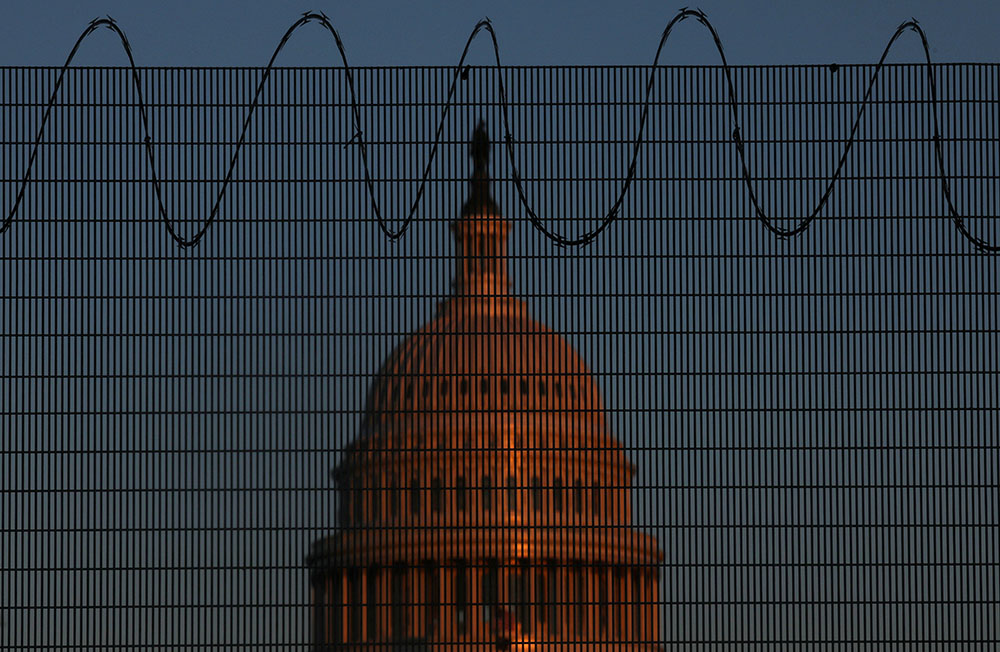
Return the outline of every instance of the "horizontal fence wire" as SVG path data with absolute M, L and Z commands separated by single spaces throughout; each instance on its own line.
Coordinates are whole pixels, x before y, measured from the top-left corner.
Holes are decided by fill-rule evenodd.
M 989 649 L 1000 642 L 998 292 L 1000 121 L 998 64 L 829 66 L 433 67 L 269 69 L 247 68 L 0 68 L 0 197 L 11 212 L 0 239 L 0 559 L 0 644 L 6 649 L 829 649 Z M 578 240 L 606 225 L 586 246 L 562 246 L 542 231 Z M 793 232 L 821 204 L 807 231 Z

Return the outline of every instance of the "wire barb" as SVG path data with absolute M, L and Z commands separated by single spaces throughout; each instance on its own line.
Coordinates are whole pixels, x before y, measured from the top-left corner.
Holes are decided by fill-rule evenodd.
M 465 62 L 472 43 L 482 30 L 488 33 L 493 44 L 494 66 L 499 73 L 501 66 L 498 40 L 490 18 L 486 17 L 477 23 L 467 40 L 450 86 L 427 161 L 409 211 L 398 230 L 391 230 L 378 204 L 364 139 L 354 78 L 341 37 L 324 12 L 306 12 L 285 31 L 264 70 L 243 123 L 241 133 L 232 153 L 229 167 L 208 217 L 193 237 L 186 238 L 177 233 L 164 205 L 149 133 L 148 113 L 132 51 L 125 34 L 111 16 L 93 19 L 77 40 L 61 69 L 48 102 L 12 207 L 0 227 L 0 235 L 9 229 L 22 201 L 45 129 L 65 75 L 84 39 L 102 24 L 116 34 L 128 58 L 145 138 L 147 157 L 160 217 L 173 240 L 182 247 L 194 246 L 202 239 L 217 217 L 222 201 L 228 188 L 253 115 L 277 58 L 293 34 L 304 25 L 316 21 L 334 38 L 347 78 L 355 134 L 345 146 L 355 143 L 359 146 L 366 188 L 379 229 L 392 241 L 398 240 L 414 221 L 437 151 L 459 79 L 467 80 L 470 68 Z M 889 41 L 873 72 L 841 155 L 826 188 L 812 212 L 795 226 L 787 229 L 775 224 L 761 206 L 747 162 L 739 126 L 737 103 L 731 68 L 727 61 L 720 36 L 703 11 L 684 7 L 669 21 L 662 34 L 652 65 L 653 70 L 657 67 L 664 47 L 675 26 L 692 17 L 709 31 L 720 58 L 728 89 L 728 102 L 734 127 L 733 136 L 745 186 L 759 222 L 775 236 L 785 239 L 802 234 L 823 210 L 843 172 L 850 151 L 855 143 L 860 122 L 890 50 L 904 32 L 913 31 L 919 35 L 925 58 L 933 120 L 936 168 L 950 218 L 961 235 L 980 251 L 995 253 L 1000 251 L 1000 244 L 992 244 L 970 232 L 953 202 L 941 142 L 936 84 L 927 36 L 915 18 L 902 23 Z M 577 237 L 568 237 L 547 228 L 528 201 L 514 152 L 514 139 L 510 129 L 509 108 L 503 76 L 498 74 L 500 105 L 507 155 L 511 169 L 512 182 L 529 221 L 539 232 L 559 246 L 576 246 L 591 243 L 620 216 L 620 208 L 635 178 L 637 164 L 650 108 L 655 77 L 652 70 L 647 80 L 645 96 L 627 174 L 611 207 L 595 228 Z M 830 64 L 831 72 L 837 72 L 838 64 Z

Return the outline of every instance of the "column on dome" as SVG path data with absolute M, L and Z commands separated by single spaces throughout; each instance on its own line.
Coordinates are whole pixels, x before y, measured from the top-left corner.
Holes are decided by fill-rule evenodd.
M 533 604 L 532 615 L 533 629 L 540 637 L 546 633 L 547 629 L 548 604 L 547 606 L 548 591 L 546 574 L 547 568 L 544 560 L 535 560 L 531 572 L 532 578 L 532 586 L 530 594 Z
M 380 570 L 378 566 L 372 566 L 366 570 L 366 591 L 365 598 L 366 604 L 364 629 L 365 631 L 363 638 L 366 642 L 373 642 L 379 640 L 379 634 L 380 630 L 379 623 L 380 610 L 379 603 L 381 585 Z
M 535 629 L 535 609 L 532 608 L 533 602 L 536 596 L 535 588 L 536 577 L 534 560 L 523 559 L 521 569 L 522 595 L 518 596 L 519 602 L 518 608 L 522 611 L 519 617 L 523 619 L 523 626 L 525 634 L 531 634 Z
M 625 613 L 625 580 L 626 574 L 624 569 L 620 566 L 616 565 L 611 577 L 611 599 L 613 611 L 613 621 L 611 625 L 612 638 L 617 641 L 625 640 L 625 619 L 629 615 Z
M 454 641 L 457 635 L 456 618 L 456 609 L 454 580 L 455 572 L 455 560 L 448 559 L 439 564 L 437 569 L 440 600 L 438 624 L 439 639 L 445 641 Z
M 573 602 L 574 594 L 572 582 L 574 581 L 571 562 L 565 559 L 560 561 L 558 572 L 559 579 L 558 583 L 559 593 L 560 614 L 558 630 L 564 640 L 571 640 L 576 636 L 575 613 L 575 606 Z
M 365 631 L 368 618 L 368 604 L 367 595 L 369 590 L 368 581 L 368 574 L 365 568 L 356 568 L 358 588 L 356 597 L 358 602 L 357 607 L 358 612 L 355 637 L 359 641 L 365 641 Z
M 378 613 L 377 622 L 378 626 L 377 635 L 377 640 L 386 641 L 390 640 L 392 635 L 391 626 L 391 614 L 392 596 L 391 589 L 392 565 L 383 565 L 378 572 L 377 609 Z
M 570 593 L 571 599 L 567 601 L 572 603 L 572 618 L 569 630 L 573 639 L 582 640 L 586 638 L 586 605 L 587 593 L 585 569 L 580 562 L 574 562 L 571 572 L 572 578 L 572 585 Z
M 598 623 L 598 566 L 594 563 L 589 563 L 584 568 L 584 573 L 586 584 L 586 607 L 585 611 L 586 617 L 586 625 L 585 630 L 587 640 L 596 640 L 599 638 Z
M 453 578 L 455 609 L 454 624 L 456 636 L 466 637 L 472 630 L 472 615 L 474 611 L 471 583 L 471 573 L 468 560 L 464 558 L 456 561 Z
M 547 610 L 546 620 L 547 620 L 547 632 L 554 638 L 558 637 L 561 632 L 561 619 L 562 615 L 561 610 L 562 593 L 560 585 L 561 577 L 557 560 L 549 560 L 546 570 Z
M 341 568 L 338 573 L 339 581 L 339 589 L 337 594 L 339 602 L 337 616 L 340 628 L 338 642 L 342 643 L 347 642 L 348 638 L 350 622 L 350 613 L 351 605 L 349 568 Z
M 411 589 L 408 600 L 411 614 L 410 622 L 411 636 L 419 639 L 425 637 L 426 585 L 426 577 L 424 571 L 424 563 L 419 563 L 411 566 L 409 570 L 411 576 L 410 585 Z
M 486 633 L 486 624 L 484 616 L 486 605 L 483 578 L 486 568 L 486 562 L 482 559 L 476 559 L 470 563 L 468 570 L 469 586 L 469 608 L 468 612 L 469 630 L 475 639 L 482 639 Z
M 408 605 L 407 568 L 405 564 L 400 562 L 393 565 L 391 570 L 390 591 L 390 635 L 392 640 L 397 641 L 402 640 L 407 637 Z
M 597 640 L 609 640 L 611 636 L 612 617 L 610 599 L 610 587 L 612 567 L 606 564 L 595 564 L 597 616 Z
M 425 575 L 425 636 L 433 638 L 440 633 L 441 613 L 441 564 L 436 561 L 429 561 L 424 569 Z

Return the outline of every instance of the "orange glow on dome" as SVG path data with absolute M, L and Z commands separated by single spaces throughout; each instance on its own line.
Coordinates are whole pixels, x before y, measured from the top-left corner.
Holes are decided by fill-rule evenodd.
M 658 629 L 656 564 L 662 557 L 654 539 L 632 529 L 629 489 L 634 469 L 607 428 L 601 396 L 590 370 L 565 339 L 529 316 L 526 303 L 511 295 L 506 267 L 506 238 L 510 228 L 490 195 L 486 165 L 488 141 L 481 123 L 471 143 L 474 164 L 469 201 L 452 227 L 460 249 L 453 295 L 441 305 L 434 320 L 405 339 L 385 361 L 370 389 L 358 438 L 348 446 L 335 473 L 340 497 L 340 531 L 314 543 L 310 558 L 314 643 L 360 649 L 397 649 L 400 644 L 443 650 L 510 641 L 511 649 L 539 649 L 567 641 L 583 649 L 657 649 Z

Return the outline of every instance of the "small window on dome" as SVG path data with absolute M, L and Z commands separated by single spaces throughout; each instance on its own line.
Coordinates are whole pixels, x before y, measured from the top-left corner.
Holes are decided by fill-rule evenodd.
M 433 512 L 440 513 L 443 507 L 443 491 L 442 482 L 439 477 L 434 477 L 431 482 L 431 509 Z
M 563 482 L 561 477 L 557 477 L 554 479 L 553 492 L 553 510 L 560 513 L 563 511 Z
M 574 383 L 568 383 L 568 388 L 569 394 L 572 400 L 576 400 L 577 396 L 576 388 Z
M 541 380 L 539 383 L 539 393 L 542 397 L 547 395 L 547 385 L 545 380 Z
M 532 511 L 536 512 L 540 512 L 542 508 L 542 493 L 541 480 L 539 476 L 533 476 L 531 480 Z
M 469 388 L 469 384 L 468 379 L 462 379 L 459 385 L 459 389 L 460 393 L 464 395 L 468 394 Z
M 415 514 L 419 514 L 420 510 L 420 497 L 421 491 L 419 486 L 419 482 L 417 478 L 413 478 L 410 482 L 410 486 L 409 490 L 410 496 L 409 500 L 411 513 Z
M 390 516 L 395 517 L 399 516 L 400 506 L 400 492 L 396 476 L 394 474 L 390 481 L 389 494 L 390 492 Z
M 529 391 L 529 385 L 527 380 L 522 378 L 520 381 L 520 390 L 522 395 L 528 395 Z
M 430 381 L 424 381 L 422 388 L 422 397 L 426 398 L 430 395 L 431 385 Z
M 482 477 L 481 497 L 482 509 L 489 512 L 492 508 L 492 489 L 491 478 L 487 476 Z
M 456 480 L 456 485 L 455 489 L 456 493 L 456 509 L 459 511 L 466 511 L 466 482 L 464 476 L 459 476 Z
M 500 393 L 506 395 L 509 391 L 509 381 L 506 379 L 501 379 L 499 383 Z
M 443 396 L 448 394 L 449 388 L 449 380 L 443 380 L 440 385 L 440 394 Z
M 412 383 L 407 383 L 405 389 L 404 397 L 408 400 L 412 398 L 413 392 L 413 388 Z
M 558 398 L 562 396 L 561 385 L 558 381 L 554 383 L 554 388 L 555 394 Z
M 486 378 L 480 380 L 480 390 L 481 394 L 486 395 L 489 390 L 489 382 Z

